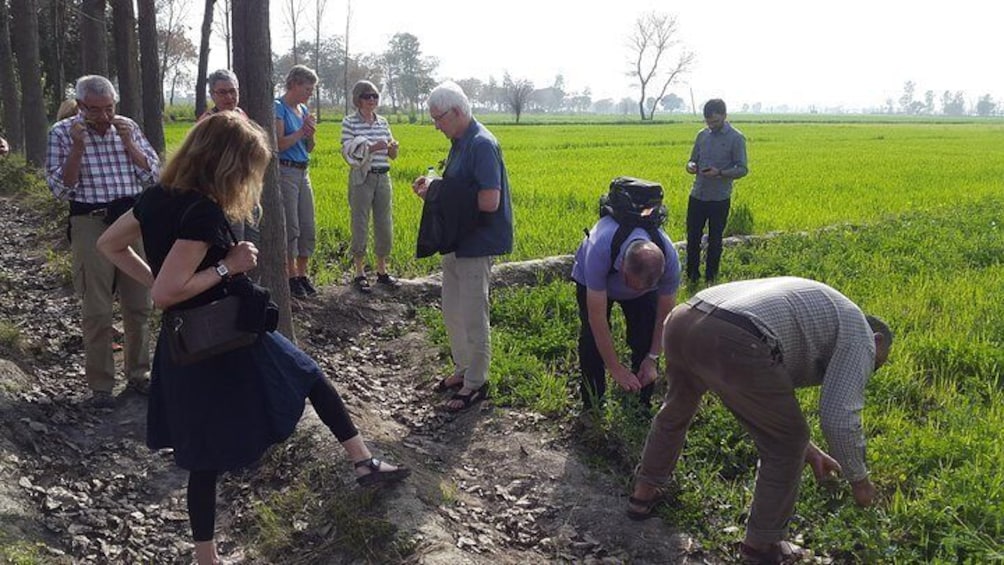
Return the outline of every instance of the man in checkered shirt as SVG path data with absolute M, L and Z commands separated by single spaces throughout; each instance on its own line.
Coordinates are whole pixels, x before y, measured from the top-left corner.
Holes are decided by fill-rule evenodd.
M 120 299 L 125 337 L 125 372 L 130 387 L 142 392 L 148 389 L 150 363 L 148 318 L 153 308 L 148 289 L 115 267 L 96 250 L 96 241 L 108 226 L 120 215 L 130 209 L 135 198 L 147 185 L 156 182 L 159 172 L 158 156 L 134 121 L 114 113 L 118 94 L 110 81 L 103 76 L 91 75 L 79 78 L 76 84 L 77 114 L 56 123 L 49 132 L 46 180 L 55 197 L 68 201 L 70 208 L 70 233 L 74 285 L 81 299 L 83 340 L 85 352 L 85 374 L 96 405 L 110 408 L 115 377 L 115 365 L 113 355 L 113 295 L 117 292 Z M 143 257 L 142 242 L 138 240 L 131 247 Z
M 650 427 L 628 512 L 633 519 L 649 518 L 680 456 L 688 427 L 706 390 L 712 390 L 740 422 L 756 444 L 760 460 L 745 539 L 741 547 L 745 560 L 769 562 L 794 546 L 783 541 L 795 503 L 803 465 L 810 464 L 818 481 L 840 472 L 849 480 L 856 503 L 868 507 L 876 494 L 865 464 L 865 443 L 861 420 L 865 386 L 873 372 L 886 362 L 893 337 L 889 327 L 880 319 L 866 315 L 846 297 L 826 284 L 795 277 L 780 277 L 728 283 L 708 288 L 673 310 L 666 322 L 663 339 L 666 356 L 668 389 L 664 404 Z M 811 443 L 809 429 L 794 392 L 797 387 L 821 386 L 819 413 L 821 427 L 832 457 Z

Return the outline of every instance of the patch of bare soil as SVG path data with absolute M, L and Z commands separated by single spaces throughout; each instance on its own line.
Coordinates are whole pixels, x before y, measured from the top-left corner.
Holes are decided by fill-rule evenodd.
M 382 514 L 414 548 L 403 560 L 412 563 L 679 563 L 715 561 L 659 519 L 640 523 L 626 519 L 626 478 L 597 471 L 584 462 L 588 455 L 567 424 L 548 421 L 538 414 L 493 405 L 491 401 L 458 416 L 435 410 L 446 398 L 430 390 L 446 365 L 416 316 L 416 307 L 433 302 L 438 291 L 436 277 L 407 282 L 398 292 L 379 289 L 365 297 L 344 286 L 325 287 L 317 298 L 296 305 L 299 344 L 316 358 L 344 397 L 357 425 L 377 453 L 410 466 L 415 472 L 406 484 L 380 493 Z M 144 446 L 146 398 L 131 391 L 119 391 L 114 409 L 98 410 L 89 407 L 83 374 L 77 303 L 62 272 L 46 268 L 49 247 L 59 244 L 61 234 L 38 233 L 36 220 L 14 200 L 0 203 L 0 321 L 17 330 L 17 338 L 3 338 L 0 350 L 0 408 L 0 548 L 19 540 L 40 544 L 44 563 L 190 563 L 193 555 L 185 503 L 186 473 L 174 466 L 169 452 L 151 452 Z M 233 557 L 243 554 L 232 540 L 241 534 L 233 506 L 221 501 L 217 526 L 222 550 Z M 295 455 L 307 459 L 340 451 L 309 409 L 301 424 L 321 450 Z M 227 479 L 227 493 L 244 492 L 253 472 Z M 299 556 L 296 562 L 343 563 L 337 554 Z M 521 283 L 538 275 L 502 275 L 503 282 Z M 247 551 L 244 563 L 262 562 Z M 348 463 L 339 467 L 351 482 Z

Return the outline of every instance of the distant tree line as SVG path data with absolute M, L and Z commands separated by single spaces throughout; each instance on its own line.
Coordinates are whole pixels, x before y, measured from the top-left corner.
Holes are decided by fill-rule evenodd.
M 892 99 L 887 99 L 884 109 L 886 113 L 898 113 L 910 115 L 933 115 L 938 113 L 948 116 L 961 116 L 974 114 L 982 117 L 986 117 L 999 114 L 1002 109 L 990 94 L 984 94 L 973 104 L 967 105 L 964 91 L 943 91 L 939 98 L 934 90 L 928 90 L 924 93 L 923 100 L 916 98 L 916 84 L 912 81 L 906 81 L 897 105 Z M 940 98 L 940 108 L 936 107 L 936 102 Z

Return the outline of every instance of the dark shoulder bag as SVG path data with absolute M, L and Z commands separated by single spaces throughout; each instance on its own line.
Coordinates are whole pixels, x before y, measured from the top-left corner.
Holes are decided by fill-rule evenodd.
M 199 362 L 229 351 L 249 346 L 257 340 L 259 333 L 238 329 L 238 318 L 241 311 L 242 297 L 234 294 L 229 295 L 204 305 L 182 310 L 169 311 L 164 313 L 164 331 L 168 331 L 168 344 L 172 359 L 176 364 L 184 366 Z M 237 241 L 229 225 L 226 225 L 235 246 Z M 182 220 L 191 208 L 194 202 L 182 216 Z

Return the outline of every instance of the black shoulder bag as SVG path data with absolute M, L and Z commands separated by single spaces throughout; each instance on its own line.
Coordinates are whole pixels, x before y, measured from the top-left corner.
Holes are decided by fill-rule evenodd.
M 242 306 L 242 297 L 228 292 L 227 296 L 204 305 L 187 309 L 164 312 L 164 331 L 168 331 L 168 344 L 172 359 L 176 364 L 184 366 L 199 362 L 229 351 L 249 346 L 257 340 L 259 333 L 238 328 L 238 321 Z M 227 229 L 235 246 L 238 241 L 228 224 Z M 194 202 L 182 216 L 179 225 L 192 207 Z

